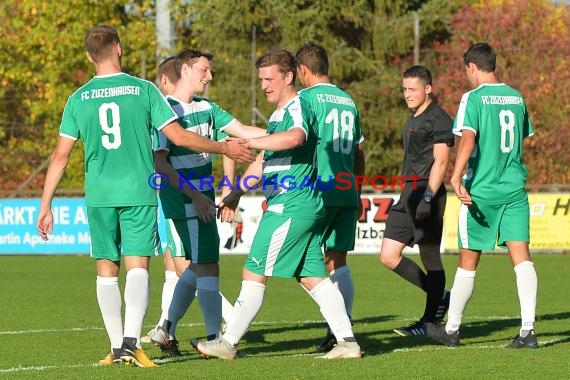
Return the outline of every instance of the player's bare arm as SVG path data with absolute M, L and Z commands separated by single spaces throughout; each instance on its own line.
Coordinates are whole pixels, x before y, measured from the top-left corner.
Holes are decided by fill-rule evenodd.
M 267 134 L 266 130 L 262 128 L 246 125 L 245 125 L 236 119 L 230 123 L 223 131 L 234 137 L 246 139 L 250 139 L 263 136 Z
M 227 156 L 223 156 L 223 170 L 224 176 L 231 184 L 231 186 L 225 186 L 222 188 L 221 199 L 223 199 L 230 194 L 235 183 L 235 161 L 231 160 Z M 230 222 L 234 220 L 237 204 L 235 208 L 227 207 L 218 207 L 218 218 L 223 222 Z
M 234 139 L 221 142 L 214 141 L 182 128 L 178 122 L 174 121 L 162 128 L 162 132 L 166 135 L 168 139 L 176 145 L 200 152 L 215 153 L 221 153 L 238 162 L 249 163 L 255 161 L 255 154 L 248 149 L 248 142 L 245 140 Z
M 264 136 L 249 140 L 249 148 L 277 151 L 285 150 L 295 148 L 304 144 L 306 140 L 306 132 L 301 128 L 293 128 L 286 131 Z
M 48 241 L 48 234 L 51 234 L 53 230 L 53 216 L 51 210 L 51 206 L 54 195 L 58 185 L 65 172 L 68 161 L 76 140 L 63 136 L 59 138 L 55 151 L 52 153 L 52 158 L 47 171 L 41 202 L 40 209 L 37 222 L 36 227 L 42 239 Z
M 475 133 L 472 131 L 464 129 L 462 132 L 462 136 L 459 143 L 455 164 L 454 171 L 450 182 L 457 196 L 464 205 L 471 205 L 472 201 L 471 197 L 463 185 L 461 179 L 463 175 L 465 168 L 475 146 Z

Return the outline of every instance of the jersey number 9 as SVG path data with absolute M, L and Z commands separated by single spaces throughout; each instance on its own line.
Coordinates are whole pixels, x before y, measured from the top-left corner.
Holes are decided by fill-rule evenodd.
M 109 150 L 118 149 L 121 145 L 120 122 L 120 110 L 118 105 L 113 102 L 108 103 L 103 103 L 99 108 L 99 119 L 101 128 L 105 134 L 101 138 L 103 147 Z M 109 123 L 108 112 L 110 111 L 111 126 Z

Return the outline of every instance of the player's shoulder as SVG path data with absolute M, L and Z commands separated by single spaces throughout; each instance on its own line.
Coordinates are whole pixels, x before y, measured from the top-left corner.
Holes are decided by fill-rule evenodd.
M 222 110 L 222 108 L 214 101 L 200 95 L 194 94 L 192 98 L 192 104 L 191 102 L 192 108 L 196 111 L 212 111 L 216 112 Z
M 312 95 L 317 94 L 331 94 L 344 96 L 351 97 L 345 90 L 338 86 L 332 83 L 328 82 L 320 82 L 322 83 L 317 83 L 312 86 L 303 89 L 298 93 L 303 95 L 303 93 Z
M 101 76 L 97 76 L 93 77 L 91 81 L 94 82 L 98 80 L 110 80 L 114 83 L 123 85 L 132 84 L 143 86 L 152 86 L 156 87 L 153 82 L 122 72 Z
M 518 97 L 524 98 L 523 94 L 516 88 L 510 85 L 505 83 L 501 83 L 503 86 L 500 88 L 509 95 L 516 96 L 520 96 Z
M 484 91 L 482 86 L 479 86 L 462 94 L 460 101 L 460 107 L 464 107 L 468 105 L 475 104 L 481 101 L 481 95 L 483 91 Z
M 437 103 L 433 102 L 432 101 L 431 112 L 436 118 L 438 118 L 451 119 L 451 118 L 450 114 Z
M 306 118 L 307 113 L 312 113 L 312 109 L 308 101 L 302 98 L 298 94 L 292 98 L 282 107 L 281 111 L 284 118 L 290 118 L 294 120 L 301 120 L 297 118 L 302 118 L 304 114 Z
M 288 110 L 289 110 L 293 112 L 301 112 L 304 114 L 310 113 L 313 114 L 314 110 L 310 99 L 302 96 L 299 92 L 298 95 L 294 98 L 292 100 L 287 106 Z
M 121 73 L 123 74 L 123 80 L 141 88 L 141 93 L 146 94 L 153 95 L 151 96 L 158 95 L 164 97 L 154 82 L 125 73 Z
M 68 104 L 76 99 L 81 97 L 81 94 L 87 91 L 89 91 L 90 87 L 90 82 L 92 81 L 90 81 L 81 86 L 71 93 L 68 97 Z
M 486 91 L 484 84 L 479 86 L 466 92 L 462 94 L 462 99 L 472 99 L 476 97 L 481 94 L 481 93 Z
M 462 99 L 462 102 L 470 103 L 475 102 L 485 104 L 511 104 L 524 105 L 525 102 L 522 93 L 513 87 L 505 83 L 484 83 L 469 92 L 465 93 Z
M 307 100 L 303 98 L 303 100 L 298 92 L 294 97 L 291 98 L 283 108 L 283 109 L 292 110 L 300 109 L 301 105 L 307 103 Z

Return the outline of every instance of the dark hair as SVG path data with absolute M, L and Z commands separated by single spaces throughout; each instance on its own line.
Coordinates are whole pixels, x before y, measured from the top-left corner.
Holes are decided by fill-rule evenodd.
M 100 25 L 94 27 L 89 31 L 84 40 L 85 46 L 92 60 L 96 63 L 100 62 L 113 56 L 113 48 L 115 45 L 120 43 L 119 37 L 117 31 L 112 27 L 105 25 Z
M 292 82 L 293 84 L 295 82 L 296 74 L 296 67 L 295 58 L 292 53 L 288 50 L 283 48 L 277 48 L 269 51 L 260 57 L 256 60 L 255 64 L 257 69 L 264 67 L 275 65 L 278 67 L 279 72 L 285 75 L 289 72 L 293 73 Z
M 489 44 L 485 43 L 477 43 L 470 46 L 468 50 L 464 54 L 464 63 L 466 67 L 471 63 L 475 64 L 480 71 L 487 72 L 494 72 L 496 67 L 496 54 L 493 48 Z
M 301 64 L 307 67 L 312 74 L 320 76 L 324 75 L 328 75 L 329 65 L 328 56 L 326 50 L 322 46 L 310 43 L 304 45 L 298 50 L 296 55 L 297 67 Z
M 209 61 L 213 59 L 213 54 L 203 52 L 198 50 L 192 49 L 186 49 L 181 52 L 175 57 L 175 67 L 177 78 L 181 78 L 181 71 L 183 64 L 188 64 L 186 65 L 192 66 L 201 56 L 209 60 Z
M 158 69 L 158 80 L 160 80 L 161 76 L 164 75 L 168 78 L 170 82 L 175 83 L 179 79 L 176 72 L 175 63 L 175 56 L 169 56 L 164 61 L 159 64 Z
M 426 85 L 432 85 L 432 75 L 429 69 L 424 66 L 416 65 L 407 69 L 403 74 L 403 78 L 418 78 Z

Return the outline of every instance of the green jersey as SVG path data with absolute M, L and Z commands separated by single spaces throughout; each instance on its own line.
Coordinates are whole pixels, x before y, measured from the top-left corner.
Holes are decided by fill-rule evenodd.
M 228 136 L 223 130 L 229 126 L 235 119 L 232 115 L 225 111 L 213 102 L 195 95 L 191 103 L 186 103 L 171 96 L 166 97 L 172 108 L 178 116 L 178 122 L 187 130 L 216 141 L 224 139 Z M 212 154 L 208 153 L 197 152 L 178 146 L 167 140 L 163 133 L 159 133 L 159 145 L 158 150 L 168 150 L 168 162 L 179 172 L 180 185 L 191 189 L 200 191 L 213 200 L 215 184 L 212 175 Z M 159 191 L 165 217 L 169 219 L 183 219 L 197 216 L 193 206 L 191 198 L 183 194 L 179 189 L 171 186 Z
M 472 130 L 476 135 L 476 145 L 468 164 L 468 169 L 464 179 L 466 188 L 470 193 L 474 201 L 489 204 L 503 204 L 508 201 L 515 201 L 527 195 L 525 188 L 527 176 L 527 171 L 522 159 L 523 139 L 533 134 L 533 130 L 523 96 L 509 85 L 501 84 L 483 84 L 471 91 L 463 94 L 454 123 L 454 133 L 461 136 L 462 130 Z
M 153 128 L 159 130 L 177 118 L 175 114 L 153 83 L 122 73 L 101 76 L 96 76 L 70 96 L 64 109 L 60 129 L 60 135 L 75 139 L 82 139 L 84 144 L 85 166 L 85 183 L 86 205 L 93 207 L 111 207 L 153 205 L 157 204 L 156 191 L 148 184 L 149 178 L 154 171 L 154 166 L 151 133 Z
M 329 83 L 320 83 L 300 91 L 299 96 L 309 104 L 315 115 L 317 122 L 318 143 L 317 148 L 318 179 L 322 197 L 325 206 L 358 207 L 359 203 L 358 193 L 355 182 L 354 166 L 356 145 L 362 143 L 364 139 L 361 129 L 359 112 L 353 100 L 348 93 Z
M 313 127 L 315 121 L 313 114 L 306 103 L 296 95 L 289 103 L 282 108 L 274 111 L 270 118 L 267 129 L 268 134 L 282 132 L 301 127 L 307 138 L 303 145 L 295 148 L 281 151 L 265 151 L 263 159 L 263 178 L 260 185 L 267 200 L 268 210 L 287 216 L 310 219 L 316 218 L 322 208 L 322 201 L 318 195 L 316 180 L 316 170 L 314 163 L 317 138 Z

